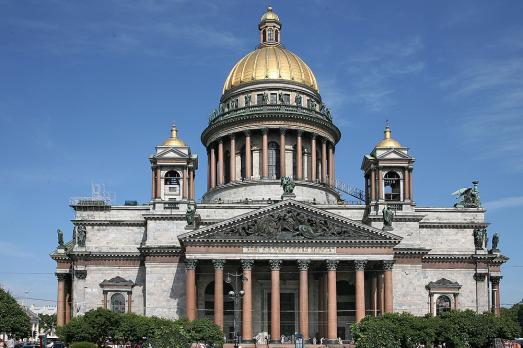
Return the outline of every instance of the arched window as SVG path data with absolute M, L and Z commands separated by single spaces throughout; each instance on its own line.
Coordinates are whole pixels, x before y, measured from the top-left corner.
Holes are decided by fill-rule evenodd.
M 272 28 L 269 28 L 268 31 L 268 41 L 270 42 L 274 42 L 274 32 Z
M 230 181 L 231 177 L 230 166 L 231 156 L 229 151 L 227 151 L 225 152 L 224 165 L 224 177 L 225 183 L 231 182 Z
M 223 282 L 224 320 L 224 332 L 233 331 L 234 315 L 234 300 L 230 297 L 229 292 L 234 290 L 230 283 Z M 214 290 L 215 282 L 211 281 L 207 286 L 204 293 L 205 301 L 204 316 L 212 318 L 214 315 Z
M 266 30 L 263 30 L 262 33 L 262 41 L 265 43 L 267 40 Z
M 124 296 L 120 293 L 116 293 L 111 296 L 111 310 L 116 313 L 124 313 L 125 311 L 125 300 Z
M 179 185 L 180 183 L 180 176 L 178 172 L 176 171 L 168 171 L 165 175 L 164 184 L 167 185 Z
M 275 142 L 269 142 L 268 145 L 268 163 L 269 175 L 269 179 L 276 179 L 280 177 L 280 156 L 279 145 Z
M 439 315 L 445 312 L 450 311 L 451 307 L 451 301 L 449 297 L 445 295 L 442 295 L 438 297 L 436 301 L 436 315 Z
M 390 171 L 385 174 L 384 179 L 384 185 L 385 201 L 400 201 L 400 178 L 399 174 L 393 171 Z

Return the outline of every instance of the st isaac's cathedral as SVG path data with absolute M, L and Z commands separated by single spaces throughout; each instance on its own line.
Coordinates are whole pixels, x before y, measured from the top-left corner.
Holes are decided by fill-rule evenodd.
M 58 296 L 58 326 L 96 307 L 168 318 L 211 318 L 232 339 L 235 331 L 246 344 L 262 336 L 275 342 L 299 332 L 307 339 L 324 337 L 330 341 L 350 338 L 350 325 L 368 315 L 374 316 L 389 312 L 410 312 L 416 315 L 436 314 L 451 309 L 500 312 L 500 266 L 508 259 L 499 253 L 495 235 L 491 247 L 487 246 L 487 229 L 476 181 L 471 188 L 460 190 L 461 202 L 452 207 L 418 207 L 415 202 L 413 183 L 415 160 L 386 126 L 383 137 L 363 157 L 361 168 L 365 190 L 358 192 L 346 189 L 335 179 L 336 146 L 342 135 L 321 98 L 315 74 L 302 59 L 281 45 L 281 21 L 270 6 L 259 21 L 259 46 L 236 63 L 226 78 L 218 109 L 212 113 L 200 139 L 207 150 L 207 191 L 200 202 L 196 203 L 195 182 L 200 162 L 172 125 L 170 137 L 158 146 L 150 157 L 152 198 L 148 204 L 114 205 L 100 197 L 73 200 L 71 205 L 75 213 L 73 239 L 65 244 L 60 237 L 58 247 L 50 256 L 57 262 Z M 359 203 L 348 203 L 339 198 L 341 189 L 359 198 Z

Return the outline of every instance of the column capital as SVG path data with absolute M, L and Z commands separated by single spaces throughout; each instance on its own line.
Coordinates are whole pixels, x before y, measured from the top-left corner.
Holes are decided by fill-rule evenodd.
M 269 260 L 270 267 L 272 271 L 280 270 L 282 262 L 282 260 L 274 259 L 270 259 L 272 260 Z
M 297 135 L 300 136 L 304 135 L 303 134 L 303 130 L 299 129 L 297 131 Z
M 186 259 L 185 262 L 185 266 L 186 270 L 195 270 L 197 265 L 198 260 L 194 259 Z
M 231 139 L 235 139 L 236 135 L 235 133 L 231 133 L 230 135 L 229 133 L 229 138 Z
M 57 276 L 58 281 L 64 281 L 69 277 L 69 273 L 57 273 L 59 272 L 55 273 L 56 278 Z
M 327 139 L 322 137 L 321 139 L 321 143 L 324 144 L 328 143 L 327 142 Z
M 221 144 L 223 144 L 223 138 L 222 137 L 218 139 L 218 143 Z
M 368 261 L 366 260 L 354 260 L 354 267 L 356 271 L 364 271 L 364 270 L 366 266 Z
M 504 277 L 500 276 L 490 276 L 490 280 L 493 285 L 499 285 L 501 280 Z
M 246 130 L 244 131 L 243 132 L 245 136 L 249 136 L 250 138 L 251 132 L 250 130 Z
M 264 134 L 268 134 L 269 128 L 265 127 L 261 129 L 262 133 Z
M 212 261 L 213 265 L 216 270 L 223 270 L 226 260 L 222 259 L 213 259 Z
M 307 271 L 310 265 L 311 261 L 308 259 L 299 259 L 301 260 L 297 260 L 298 268 L 301 271 Z
M 246 270 L 252 270 L 253 264 L 254 266 L 254 260 L 250 259 L 242 259 L 241 262 L 242 269 L 245 271 Z
M 326 260 L 326 266 L 328 271 L 334 271 L 336 270 L 339 263 L 339 262 L 340 261 L 336 260 L 328 259 L 330 260 Z
M 386 271 L 392 271 L 393 267 L 393 266 L 395 262 L 394 260 L 384 260 L 383 263 L 383 270 Z
M 285 128 L 281 128 L 279 129 L 280 133 L 280 134 L 285 135 L 287 131 L 287 129 Z
M 475 273 L 474 276 L 474 280 L 479 281 L 485 281 L 487 274 L 485 273 Z
M 74 273 L 76 278 L 79 279 L 86 279 L 87 274 L 87 270 L 75 270 Z

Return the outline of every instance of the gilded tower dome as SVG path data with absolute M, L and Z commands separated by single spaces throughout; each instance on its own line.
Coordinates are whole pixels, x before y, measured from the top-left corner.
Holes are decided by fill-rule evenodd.
M 319 89 L 316 78 L 307 64 L 298 56 L 285 48 L 281 46 L 281 24 L 278 16 L 270 6 L 262 17 L 259 25 L 260 33 L 260 44 L 258 48 L 244 56 L 234 65 L 225 82 L 223 89 L 223 93 L 239 86 L 257 81 L 272 80 L 281 80 L 293 82 L 310 88 L 319 93 Z

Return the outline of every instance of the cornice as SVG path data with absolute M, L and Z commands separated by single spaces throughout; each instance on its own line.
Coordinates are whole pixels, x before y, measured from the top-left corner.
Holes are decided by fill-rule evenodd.
M 427 215 L 413 214 L 403 215 L 397 214 L 399 215 L 394 215 L 394 222 L 420 222 Z M 371 221 L 382 221 L 384 217 L 380 214 L 378 215 L 369 215 L 365 218 Z
M 320 245 L 328 247 L 328 246 L 347 245 L 352 246 L 373 247 L 394 246 L 400 241 L 394 240 L 276 240 L 259 240 L 236 239 L 228 238 L 226 239 L 210 239 L 186 240 L 180 241 L 187 246 L 229 246 L 232 244 L 239 245 L 237 244 L 246 245 L 267 245 L 271 246 L 278 245 L 296 244 L 305 245 Z
M 201 140 L 205 147 L 211 142 L 215 140 L 212 135 L 221 130 L 227 130 L 236 125 L 247 125 L 252 126 L 252 129 L 258 129 L 263 125 L 261 121 L 272 120 L 279 124 L 288 123 L 284 121 L 288 121 L 290 128 L 294 128 L 298 129 L 297 125 L 297 121 L 302 121 L 320 128 L 317 130 L 330 133 L 335 143 L 337 143 L 341 137 L 341 130 L 331 122 L 318 117 L 296 113 L 274 112 L 268 111 L 264 113 L 240 115 L 224 119 L 217 120 L 211 124 L 202 132 Z
M 75 219 L 70 221 L 76 226 L 132 226 L 145 226 L 146 222 L 145 220 L 91 220 Z
M 184 221 L 186 220 L 185 213 L 175 213 L 171 214 L 144 214 L 143 216 L 146 221 L 149 220 L 165 220 L 180 221 Z
M 428 254 L 431 250 L 432 249 L 420 247 L 395 247 L 394 250 L 394 254 L 401 257 L 401 256 L 405 257 L 412 256 L 423 256 Z
M 160 245 L 156 246 L 144 246 L 137 248 L 139 249 L 141 254 L 145 256 L 154 255 L 178 255 L 182 254 L 182 249 L 180 246 L 164 245 Z
M 433 229 L 464 229 L 487 228 L 489 225 L 489 223 L 483 222 L 435 222 L 427 221 L 425 222 L 421 221 L 418 228 Z

